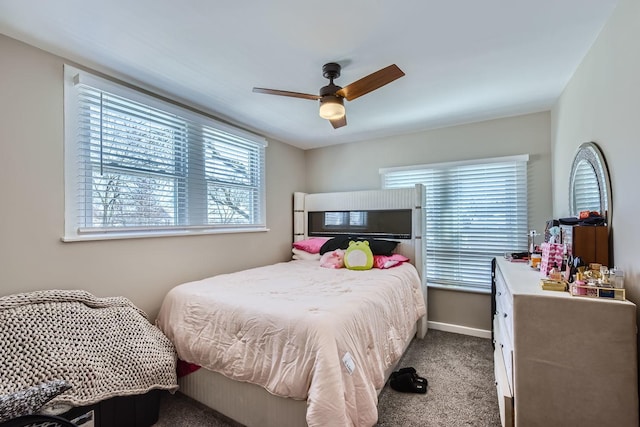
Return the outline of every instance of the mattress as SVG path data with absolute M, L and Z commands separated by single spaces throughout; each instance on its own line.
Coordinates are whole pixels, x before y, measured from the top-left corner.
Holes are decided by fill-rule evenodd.
M 426 311 L 419 277 L 414 267 L 408 263 L 386 270 L 375 269 L 364 271 L 321 268 L 318 261 L 292 261 L 214 277 L 177 286 L 166 295 L 156 323 L 173 342 L 181 359 L 204 367 L 236 381 L 253 383 L 278 396 L 307 401 L 307 425 L 370 426 L 377 422 L 377 391 L 384 386 L 385 371 L 397 362 L 413 332 L 415 323 Z

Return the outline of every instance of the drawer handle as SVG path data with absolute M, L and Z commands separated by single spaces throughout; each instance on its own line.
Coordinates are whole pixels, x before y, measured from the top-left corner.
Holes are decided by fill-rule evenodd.
M 500 296 L 502 295 L 502 292 L 501 291 L 497 291 L 497 295 Z
M 507 318 L 507 313 L 504 313 L 504 318 Z

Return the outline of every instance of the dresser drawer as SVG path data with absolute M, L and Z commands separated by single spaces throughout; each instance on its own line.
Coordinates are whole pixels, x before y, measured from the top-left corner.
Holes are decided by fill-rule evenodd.
M 501 299 L 497 299 L 496 304 L 496 311 L 495 316 L 499 321 L 503 331 L 507 339 L 511 342 L 513 342 L 513 310 L 511 306 L 505 301 Z
M 514 425 L 513 398 L 513 390 L 507 374 L 507 369 L 503 355 L 502 347 L 499 344 L 499 322 L 494 319 L 494 327 L 497 333 L 496 336 L 496 344 L 494 352 L 494 370 L 496 389 L 500 413 L 501 421 L 503 427 L 511 427 Z
M 496 316 L 500 319 L 503 332 L 508 335 L 509 341 L 513 342 L 513 300 L 502 275 L 498 270 L 496 274 Z
M 512 296 L 508 288 L 505 280 L 500 270 L 498 268 L 495 275 L 496 295 L 496 300 L 502 300 L 512 305 Z
M 500 351 L 505 374 L 506 376 L 507 383 L 512 391 L 514 386 L 513 375 L 513 343 L 506 332 L 503 318 L 496 315 L 493 320 L 494 324 L 494 343 L 496 351 Z

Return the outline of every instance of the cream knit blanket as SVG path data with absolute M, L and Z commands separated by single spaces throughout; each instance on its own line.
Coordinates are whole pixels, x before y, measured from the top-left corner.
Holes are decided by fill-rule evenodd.
M 80 406 L 89 405 L 111 397 L 142 394 L 152 389 L 177 390 L 175 348 L 162 332 L 149 322 L 145 314 L 124 297 L 98 298 L 88 292 L 79 290 L 47 290 L 0 297 L 0 395 L 6 395 L 46 381 L 58 379 L 64 380 L 73 385 L 71 389 L 55 398 L 52 403 L 65 405 Z

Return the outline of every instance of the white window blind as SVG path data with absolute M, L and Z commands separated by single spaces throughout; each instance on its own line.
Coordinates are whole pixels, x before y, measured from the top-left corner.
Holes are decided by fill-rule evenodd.
M 160 233 L 199 230 L 265 228 L 264 162 L 266 142 L 263 138 L 218 122 L 210 118 L 162 100 L 66 66 L 65 75 L 66 224 L 65 237 L 72 239 L 76 235 L 101 233 L 154 232 Z
M 503 256 L 505 252 L 527 250 L 527 155 L 514 157 L 482 160 L 475 162 L 459 162 L 380 170 L 384 188 L 408 187 L 420 183 L 424 185 L 426 193 L 424 210 L 426 221 L 424 225 L 425 267 L 427 282 L 432 285 L 452 286 L 476 289 L 491 289 L 491 259 L 496 256 Z
M 363 211 L 347 211 L 343 212 L 324 212 L 324 226 L 335 226 L 342 227 L 346 226 L 365 227 L 367 224 L 367 212 Z
M 573 182 L 574 190 L 573 189 L 574 204 L 577 213 L 578 212 L 587 210 L 599 212 L 601 208 L 600 189 L 598 179 L 592 167 L 588 163 L 583 162 L 575 170 Z

